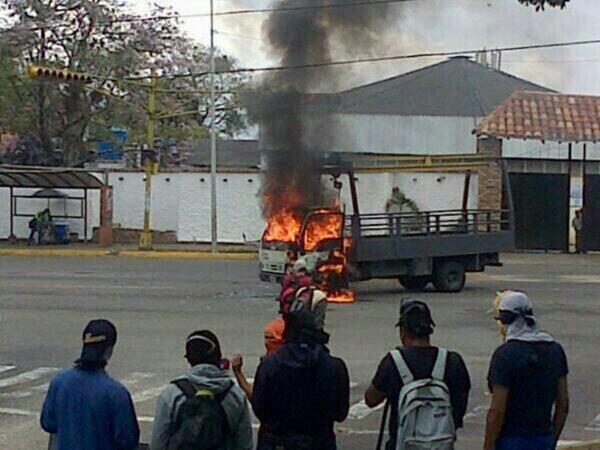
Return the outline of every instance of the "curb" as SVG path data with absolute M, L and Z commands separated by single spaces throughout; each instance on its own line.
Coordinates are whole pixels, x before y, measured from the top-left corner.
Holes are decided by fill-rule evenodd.
M 185 251 L 148 251 L 126 250 L 119 251 L 109 250 L 64 249 L 0 249 L 0 256 L 46 257 L 109 257 L 107 256 L 144 259 L 172 259 L 195 260 L 256 260 L 258 256 L 254 253 L 220 253 Z
M 573 444 L 559 445 L 557 448 L 561 450 L 600 450 L 600 440 L 594 440 L 596 441 L 582 442 Z

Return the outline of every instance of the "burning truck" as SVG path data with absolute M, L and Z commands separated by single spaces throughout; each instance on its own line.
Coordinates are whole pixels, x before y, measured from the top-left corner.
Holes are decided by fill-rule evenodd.
M 508 176 L 503 170 L 505 195 L 508 205 L 505 209 L 468 209 L 470 173 L 465 176 L 462 208 L 455 209 L 401 213 L 360 214 L 353 170 L 346 168 L 326 168 L 325 172 L 333 176 L 334 184 L 338 191 L 337 202 L 331 207 L 310 209 L 300 213 L 284 208 L 269 217 L 260 245 L 259 256 L 260 280 L 278 283 L 298 258 L 303 258 L 310 274 L 323 285 L 330 302 L 354 302 L 354 291 L 349 289 L 349 282 L 373 279 L 397 279 L 406 290 L 423 290 L 431 283 L 438 292 L 460 292 L 465 285 L 467 272 L 483 272 L 487 266 L 500 266 L 499 253 L 514 248 L 514 216 Z M 348 175 L 353 211 L 349 215 L 340 207 L 339 194 L 342 185 L 337 179 L 344 172 Z

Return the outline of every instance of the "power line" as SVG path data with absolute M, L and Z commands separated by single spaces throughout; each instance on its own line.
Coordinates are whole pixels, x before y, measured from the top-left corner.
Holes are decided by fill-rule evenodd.
M 381 62 L 400 60 L 415 59 L 437 57 L 450 57 L 476 53 L 482 51 L 481 49 L 468 49 L 468 50 L 441 52 L 430 52 L 400 55 L 387 56 L 335 61 L 310 63 L 298 65 L 256 67 L 252 67 L 224 70 L 215 73 L 222 74 L 268 72 L 288 70 L 313 69 L 318 68 L 339 66 L 364 63 Z M 495 48 L 494 51 L 507 52 L 529 50 L 554 48 L 596 44 L 600 44 L 600 38 L 595 40 L 575 41 L 555 43 L 527 45 Z M 163 75 L 159 78 L 170 78 L 174 79 L 178 78 L 199 77 L 204 76 L 209 74 L 209 72 L 200 72 L 196 73 Z M 139 77 L 137 78 L 128 78 L 128 80 L 140 79 L 145 77 Z
M 356 0 L 358 1 L 323 5 L 312 5 L 284 7 L 278 8 L 277 7 L 253 9 L 245 9 L 216 12 L 212 16 L 216 17 L 222 17 L 253 14 L 258 14 L 288 12 L 297 12 L 310 10 L 333 9 L 351 7 L 374 6 L 408 2 L 417 0 Z M 149 17 L 131 17 L 106 21 L 100 21 L 96 23 L 99 25 L 109 25 L 121 23 L 148 22 L 168 20 L 198 18 L 209 18 L 211 13 L 197 13 L 195 14 L 177 14 L 161 15 Z M 55 24 L 26 28 L 20 28 L 30 31 L 40 31 L 60 26 L 60 24 Z

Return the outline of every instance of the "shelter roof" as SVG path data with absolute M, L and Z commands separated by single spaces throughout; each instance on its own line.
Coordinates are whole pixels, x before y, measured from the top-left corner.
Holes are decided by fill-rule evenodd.
M 474 133 L 480 136 L 489 136 L 502 138 L 531 139 L 543 141 L 574 142 L 595 142 L 600 141 L 600 96 L 570 95 L 545 92 L 521 91 L 514 93 L 491 113 L 481 121 Z
M 62 168 L 45 168 L 14 166 L 0 166 L 0 187 L 35 188 L 60 189 L 99 189 L 104 184 L 93 174 L 86 171 Z

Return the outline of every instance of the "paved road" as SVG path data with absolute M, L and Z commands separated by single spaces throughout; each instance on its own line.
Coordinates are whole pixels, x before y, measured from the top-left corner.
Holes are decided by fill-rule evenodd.
M 37 426 L 37 415 L 49 380 L 57 368 L 68 366 L 78 356 L 81 329 L 89 319 L 103 317 L 113 320 L 119 329 L 119 341 L 108 371 L 131 389 L 142 424 L 143 440 L 147 440 L 152 418 L 154 402 L 160 388 L 184 368 L 182 341 L 191 330 L 205 327 L 212 328 L 221 338 L 225 352 L 243 352 L 247 361 L 247 374 L 252 374 L 262 352 L 262 326 L 275 315 L 274 287 L 258 282 L 255 262 L 137 260 L 121 258 L 44 258 L 0 257 L 0 440 L 3 449 L 30 450 L 45 448 L 46 437 Z M 600 282 L 600 256 L 530 255 L 510 255 L 505 267 L 471 277 L 467 289 L 459 295 L 444 295 L 431 292 L 418 295 L 430 302 L 437 325 L 434 342 L 462 352 L 472 375 L 473 383 L 469 414 L 457 449 L 480 449 L 485 408 L 489 401 L 486 391 L 485 376 L 490 355 L 499 342 L 495 325 L 488 311 L 496 289 L 510 286 L 529 291 L 536 303 L 536 311 L 543 323 L 564 345 L 570 358 L 573 410 L 565 434 L 565 440 L 600 439 L 600 391 L 598 387 L 600 335 L 600 304 L 597 293 Z M 362 450 L 374 448 L 381 411 L 369 412 L 359 401 L 381 357 L 397 343 L 396 319 L 399 299 L 405 295 L 394 281 L 377 281 L 357 285 L 359 302 L 352 305 L 331 305 L 327 319 L 333 353 L 346 359 L 352 378 L 352 418 L 339 426 L 340 449 Z

